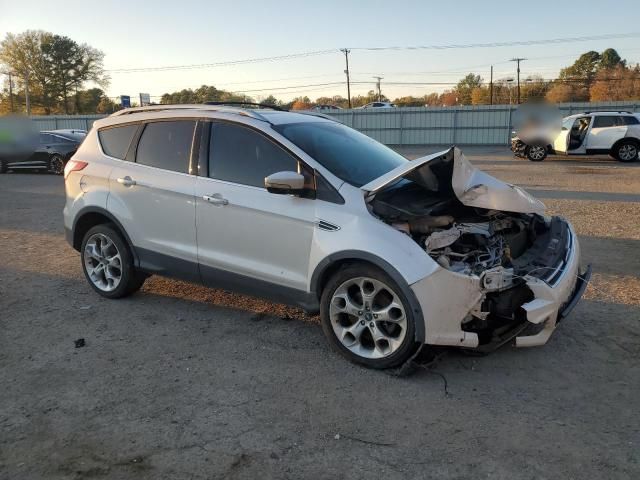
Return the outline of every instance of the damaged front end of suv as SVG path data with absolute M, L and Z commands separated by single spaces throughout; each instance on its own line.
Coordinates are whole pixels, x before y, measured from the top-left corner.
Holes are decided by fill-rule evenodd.
M 411 285 L 420 304 L 425 322 L 426 344 L 459 346 L 484 351 L 490 351 L 514 339 L 516 346 L 532 346 L 546 343 L 559 321 L 567 315 L 581 297 L 591 275 L 591 266 L 581 271 L 579 243 L 571 226 L 564 218 L 544 216 L 544 205 L 520 188 L 503 182 L 473 167 L 456 147 L 412 161 L 363 186 L 370 212 L 379 219 L 412 238 L 436 264 L 431 274 Z

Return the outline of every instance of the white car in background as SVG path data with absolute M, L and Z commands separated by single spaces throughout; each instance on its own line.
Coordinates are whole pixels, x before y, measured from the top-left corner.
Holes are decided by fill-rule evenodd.
M 640 115 L 629 112 L 603 112 L 587 112 L 564 117 L 561 129 L 553 138 L 549 139 L 546 133 L 541 134 L 538 139 L 534 134 L 529 133 L 525 142 L 519 135 L 512 137 L 511 148 L 516 156 L 525 157 L 532 161 L 543 161 L 548 154 L 575 155 L 584 155 L 607 154 L 622 162 L 629 162 L 638 160 L 640 149 Z
M 591 273 L 581 271 L 578 239 L 566 219 L 544 216 L 544 205 L 516 186 L 506 184 L 473 167 L 458 149 L 450 149 L 411 161 L 363 134 L 320 114 L 196 105 L 164 106 L 126 109 L 96 122 L 65 170 L 66 203 L 63 219 L 68 241 L 78 251 L 87 281 L 96 292 L 107 298 L 120 298 L 136 292 L 150 274 L 159 274 L 296 305 L 321 315 L 322 327 L 331 345 L 350 360 L 374 368 L 389 368 L 406 362 L 421 345 L 447 345 L 488 352 L 513 339 L 517 346 L 544 345 L 557 325 L 579 301 Z

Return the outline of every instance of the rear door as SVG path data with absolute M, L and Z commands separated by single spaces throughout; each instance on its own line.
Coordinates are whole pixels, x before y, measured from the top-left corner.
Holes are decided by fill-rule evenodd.
M 598 115 L 594 116 L 593 125 L 588 136 L 587 144 L 587 148 L 591 150 L 609 150 L 617 140 L 625 137 L 627 130 L 627 125 L 622 116 L 618 115 Z
M 299 171 L 299 162 L 295 157 L 266 135 L 249 127 L 234 123 L 214 122 L 211 126 L 208 151 L 208 177 L 198 176 L 196 189 L 198 254 L 203 282 L 213 286 L 219 285 L 221 276 L 230 273 L 304 291 L 307 287 L 310 249 L 316 220 L 314 199 L 269 193 L 264 186 L 264 177 L 280 171 Z
M 117 162 L 110 175 L 110 194 L 108 200 L 108 210 L 115 215 L 122 224 L 136 249 L 142 268 L 161 273 L 165 272 L 191 280 L 198 280 L 195 228 L 195 203 L 194 198 L 196 178 L 191 172 L 191 157 L 197 122 L 189 119 L 172 119 L 141 124 L 124 161 Z

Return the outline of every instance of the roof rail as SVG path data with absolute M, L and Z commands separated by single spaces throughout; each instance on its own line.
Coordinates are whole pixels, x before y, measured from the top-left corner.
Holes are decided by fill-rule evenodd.
M 218 105 L 198 104 L 165 104 L 142 107 L 133 107 L 120 110 L 110 115 L 111 117 L 120 116 L 138 113 L 153 112 L 176 110 L 191 110 L 212 111 L 216 111 L 228 113 L 234 113 L 270 123 L 264 116 L 254 110 L 251 110 L 243 108 L 225 106 L 225 104 Z
M 306 110 L 300 110 L 295 112 L 296 113 L 312 116 L 318 117 L 333 121 L 339 123 L 341 123 L 339 121 L 329 115 L 314 111 Z
M 238 106 L 242 105 L 255 106 L 262 108 L 266 108 L 274 110 L 279 111 L 287 112 L 289 110 L 273 105 L 265 104 L 253 102 L 248 102 L 230 101 L 226 102 L 218 101 L 211 101 L 203 103 L 206 105 L 216 105 L 223 106 L 227 105 L 232 106 Z
M 595 111 L 585 111 L 584 114 L 601 113 L 616 113 L 633 114 L 633 112 L 629 111 L 614 111 L 602 110 L 599 110 Z

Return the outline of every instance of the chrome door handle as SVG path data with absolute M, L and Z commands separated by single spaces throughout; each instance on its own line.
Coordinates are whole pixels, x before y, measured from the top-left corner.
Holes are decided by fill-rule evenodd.
M 126 176 L 123 178 L 117 178 L 117 182 L 122 185 L 126 187 L 128 187 L 136 185 L 136 181 L 131 178 L 132 177 Z
M 202 198 L 206 201 L 214 205 L 223 206 L 225 206 L 229 204 L 228 200 L 224 198 L 223 198 L 221 194 L 214 194 L 210 195 L 204 195 Z

